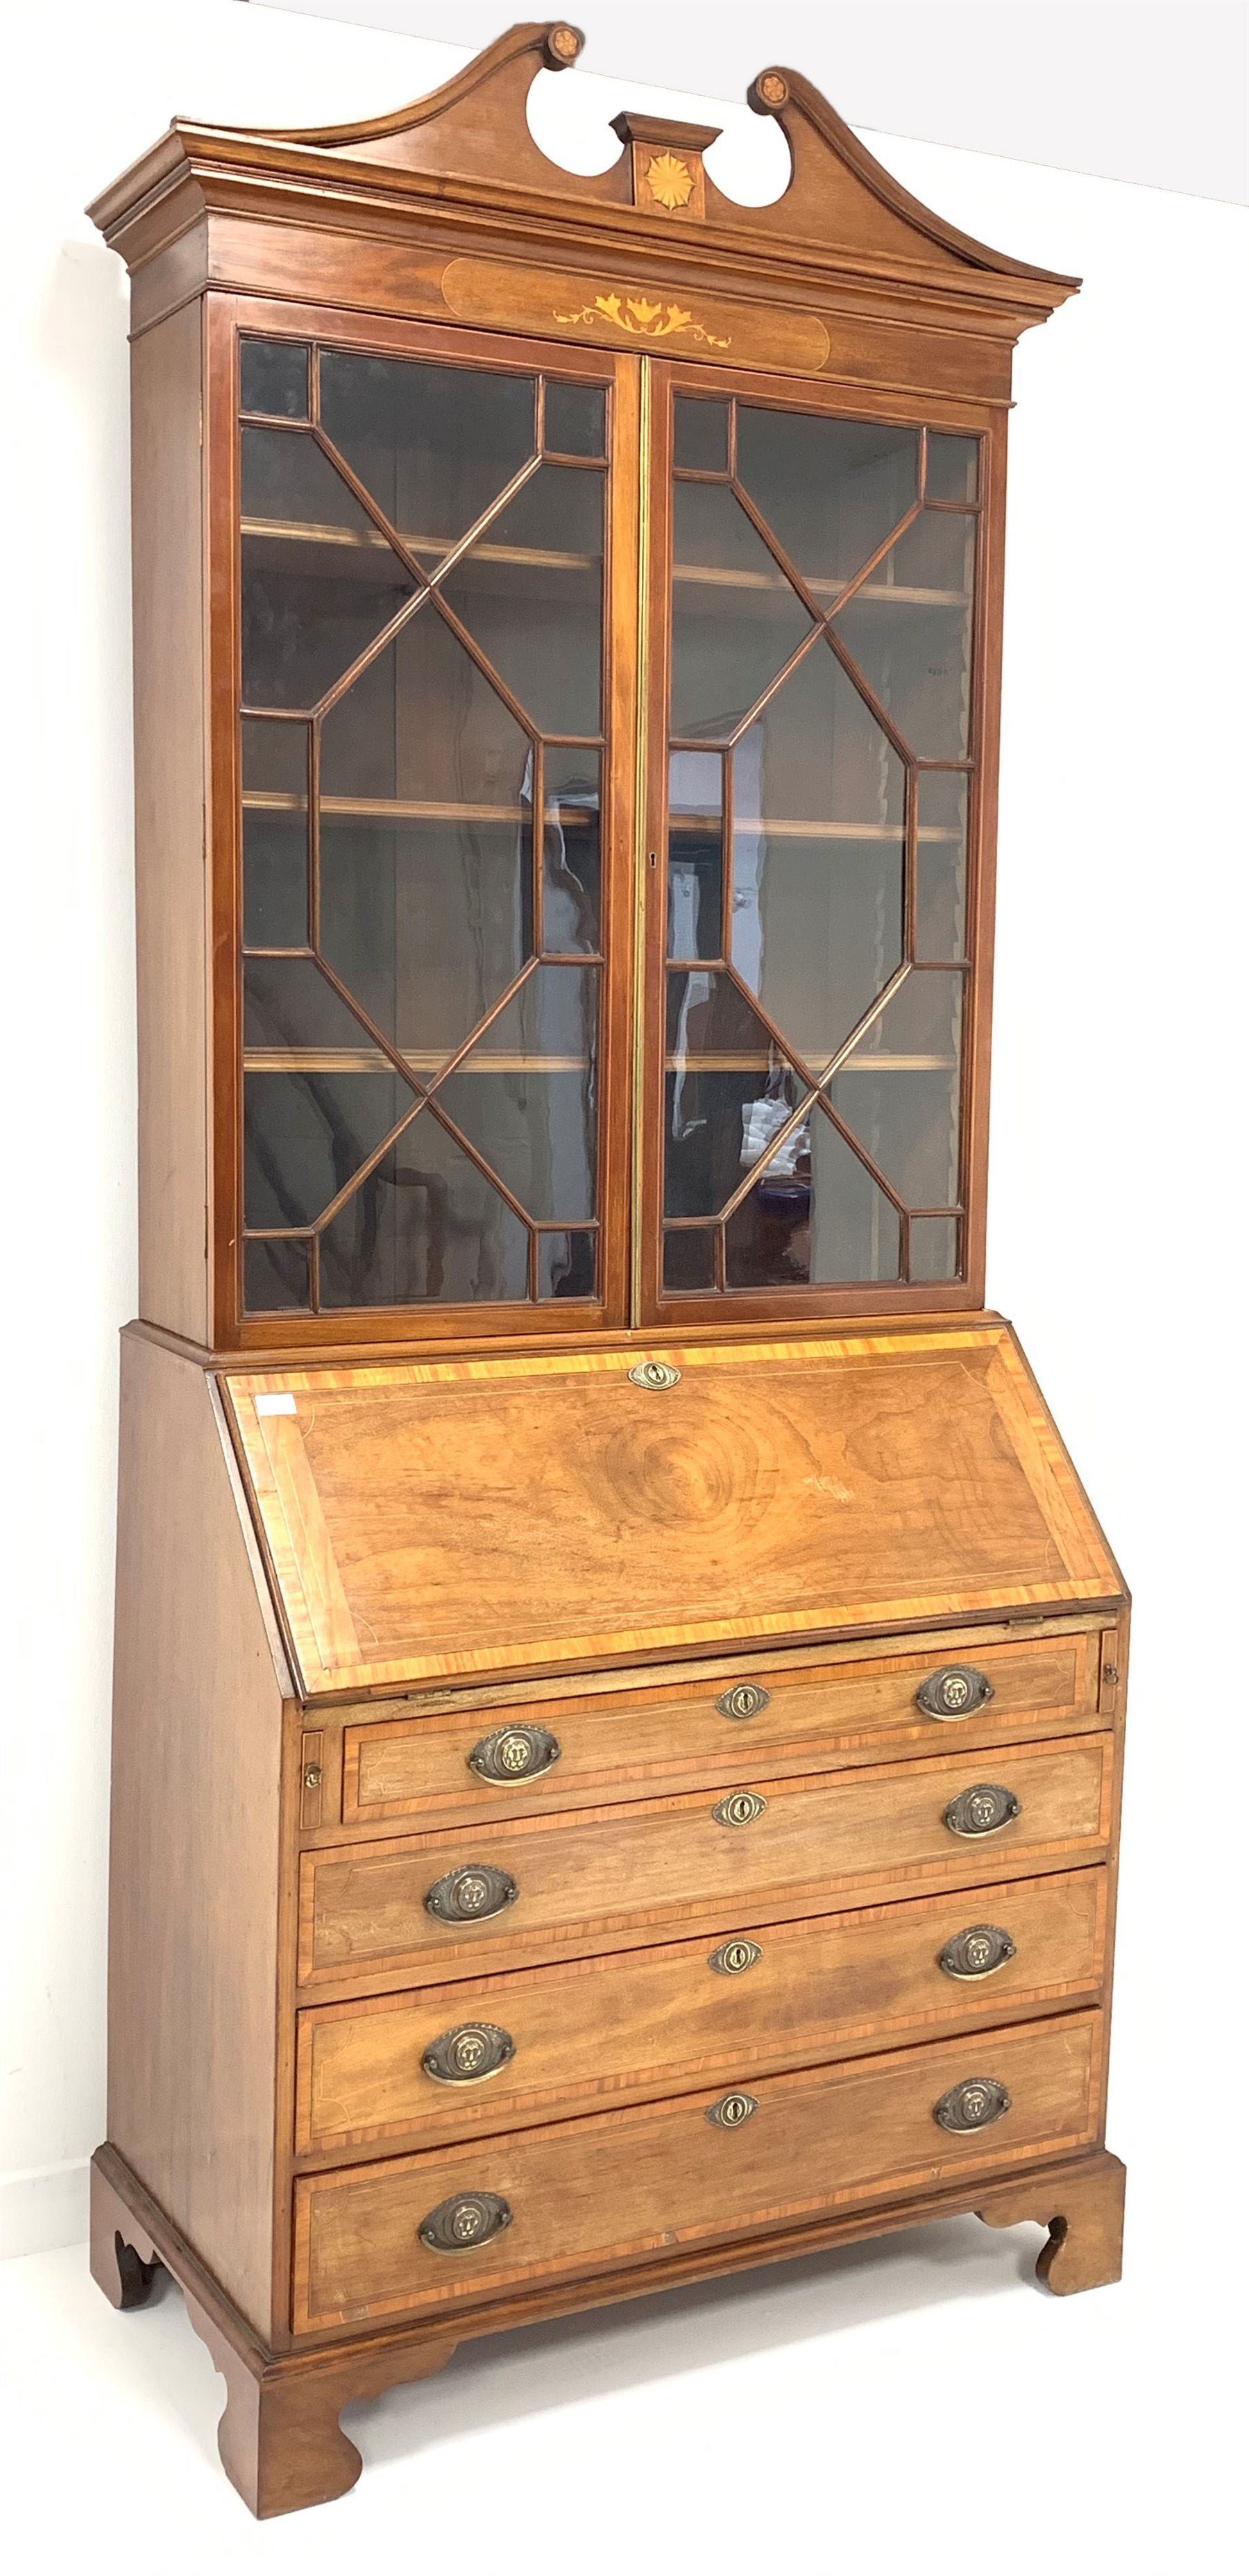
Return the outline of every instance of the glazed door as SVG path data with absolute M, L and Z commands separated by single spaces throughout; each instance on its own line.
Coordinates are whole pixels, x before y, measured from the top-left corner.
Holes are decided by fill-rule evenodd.
M 987 870 L 975 857 L 985 819 L 976 787 L 992 706 L 977 635 L 985 627 L 991 440 L 913 417 L 849 418 L 827 393 L 656 365 L 648 392 L 651 709 L 642 1228 L 635 1291 L 641 1316 L 673 1321 L 979 1304 L 986 990 L 977 990 L 977 915 L 988 902 Z
M 627 1038 L 636 632 L 636 363 L 587 353 L 283 308 L 240 308 L 236 341 L 236 793 L 240 933 L 220 1006 L 233 1014 L 239 1097 L 224 1127 L 238 1231 L 222 1245 L 224 1298 L 235 1300 L 243 1343 L 589 1327 L 625 1317 L 629 1053 Z

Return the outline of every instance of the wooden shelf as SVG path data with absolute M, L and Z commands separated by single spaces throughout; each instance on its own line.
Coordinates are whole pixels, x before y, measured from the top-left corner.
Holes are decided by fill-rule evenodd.
M 380 1050 L 363 1046 L 357 1049 L 309 1048 L 245 1048 L 243 1060 L 244 1073 L 370 1073 L 395 1071 L 391 1059 Z M 536 1055 L 523 1052 L 478 1050 L 454 1067 L 454 1074 L 538 1074 L 586 1071 L 589 1059 L 580 1055 Z M 405 1063 L 416 1076 L 438 1073 L 454 1049 L 445 1048 L 437 1050 L 400 1050 Z
M 489 803 L 322 796 L 319 800 L 320 817 L 371 820 L 398 823 L 409 821 L 529 823 L 533 808 L 527 803 Z M 306 813 L 309 799 L 295 792 L 244 790 L 241 803 L 245 812 Z M 598 806 L 547 805 L 547 825 L 581 826 L 598 820 Z
M 739 1050 L 729 1053 L 670 1053 L 665 1060 L 665 1070 L 689 1075 L 706 1072 L 767 1071 L 775 1067 L 776 1054 L 763 1051 L 745 1052 Z M 892 1054 L 882 1053 L 848 1060 L 838 1067 L 835 1080 L 846 1074 L 904 1071 L 909 1072 L 957 1071 L 957 1058 L 941 1054 Z M 795 1047 L 794 1051 L 817 1073 L 830 1059 L 827 1050 Z
M 672 582 L 758 593 L 778 593 L 796 598 L 792 585 L 779 568 L 774 572 L 745 572 L 734 568 L 673 564 Z M 855 592 L 855 598 L 906 606 L 969 608 L 969 595 L 959 591 L 868 581 Z M 850 586 L 849 581 L 805 577 L 807 590 L 817 599 L 836 601 Z
M 777 838 L 902 844 L 904 838 L 903 827 L 774 817 L 734 818 L 734 838 L 760 834 Z M 717 837 L 721 833 L 722 819 L 718 814 L 697 815 L 682 812 L 669 817 L 669 837 L 683 835 Z M 918 836 L 920 843 L 961 844 L 964 836 L 957 828 L 920 826 Z

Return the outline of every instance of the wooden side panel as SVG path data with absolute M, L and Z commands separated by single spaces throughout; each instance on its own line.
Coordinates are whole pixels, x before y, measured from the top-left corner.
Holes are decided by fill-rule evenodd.
M 707 1778 L 727 1783 L 760 1770 L 831 1768 L 947 1748 L 952 1751 L 1104 1727 L 1098 1708 L 1099 1629 L 1064 1636 L 981 1647 L 972 1632 L 951 1646 L 852 1665 L 771 1670 L 752 1685 L 760 1706 L 743 1716 L 720 1704 L 733 1692 L 731 1678 L 590 1697 L 553 1697 L 413 1718 L 349 1711 L 344 1728 L 342 1820 L 353 1825 L 417 1815 L 427 1827 L 580 1806 L 610 1797 L 640 1797 Z M 553 1734 L 560 1752 L 541 1776 L 482 1786 L 469 1766 L 469 1756 L 491 1733 L 517 1723 Z M 916 1691 L 926 1678 L 950 1662 L 964 1662 L 985 1674 L 994 1694 L 981 1712 L 965 1719 L 935 1719 L 916 1706 Z M 328 1811 L 304 1819 L 315 1826 Z
M 136 885 L 138 975 L 140 1314 L 199 1345 L 210 1340 L 208 1292 L 208 979 L 205 865 L 204 545 L 201 453 L 202 313 L 195 301 L 134 342 L 132 353 L 132 463 Z
M 666 1929 L 723 1929 L 818 1912 L 890 1889 L 902 1896 L 938 1886 L 975 1887 L 1004 1875 L 1073 1865 L 1102 1856 L 1109 1833 L 1114 1773 L 1110 1739 L 1098 1737 L 986 1757 L 980 1754 L 837 1775 L 756 1783 L 759 1810 L 739 1823 L 718 1815 L 714 1792 L 394 1841 L 305 1852 L 302 1859 L 300 1957 L 304 1983 L 404 1975 L 413 1984 L 646 1942 Z M 512 1900 L 472 1921 L 439 1919 L 425 1901 L 438 1880 L 468 1865 L 502 1873 L 515 1884 Z M 987 1782 L 1015 1796 L 1019 1812 L 996 1830 L 968 1837 L 946 1826 L 945 1809 L 960 1793 Z
M 256 1558 L 213 1386 L 200 1370 L 140 1336 L 123 1335 L 109 1956 L 109 2137 L 239 2309 L 262 2334 L 271 2331 L 282 1676 Z
M 323 2159 L 388 2140 L 421 2147 L 663 2096 L 691 2085 L 753 2081 L 755 2076 L 1097 2001 L 1106 1949 L 1107 1871 L 1093 1868 L 804 1922 L 768 1926 L 710 1950 L 705 1940 L 350 2003 L 317 2007 L 300 2016 L 296 2133 L 298 2150 Z M 426 2073 L 422 2057 L 446 2033 L 476 2021 L 506 2032 L 515 2053 L 488 2080 L 449 2084 Z M 981 1922 L 1005 1931 L 1012 1953 L 987 1977 L 953 1977 L 938 1964 L 945 1944 Z
M 295 2332 L 420 2311 L 444 2315 L 500 2289 L 626 2265 L 663 2249 L 738 2238 L 851 2204 L 1009 2168 L 1091 2142 L 1097 2131 L 1093 2103 L 1101 2052 L 1100 2016 L 1092 2014 L 921 2048 L 846 2067 L 768 2078 L 749 2087 L 756 2109 L 730 2131 L 707 2119 L 714 2097 L 693 2094 L 675 2105 L 624 2112 L 304 2180 L 296 2185 Z M 444 2201 L 467 2191 L 499 2195 L 512 2219 L 494 2241 L 447 2253 L 426 2249 L 417 2230 Z M 986 2130 L 951 2136 L 933 2117 L 945 2091 L 971 2077 L 1004 2084 L 1011 2107 Z

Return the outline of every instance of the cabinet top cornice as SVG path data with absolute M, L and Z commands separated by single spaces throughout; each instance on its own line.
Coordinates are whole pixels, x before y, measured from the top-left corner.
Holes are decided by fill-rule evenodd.
M 566 69 L 582 51 L 581 33 L 563 21 L 516 25 L 427 97 L 371 120 L 308 130 L 226 128 L 176 118 L 159 142 L 93 202 L 88 213 L 135 271 L 207 213 L 316 222 L 330 209 L 339 227 L 408 209 L 411 215 L 506 231 L 512 218 L 531 251 L 543 241 L 676 249 L 696 267 L 752 276 L 796 263 L 814 276 L 855 274 L 903 287 L 920 300 L 991 306 L 1021 329 L 1043 318 L 1077 289 L 1078 280 L 1022 263 L 973 240 L 916 200 L 878 163 L 812 84 L 793 71 L 771 66 L 750 84 L 749 105 L 782 126 L 793 166 L 786 191 L 770 206 L 742 206 L 718 190 L 702 162 L 715 130 L 627 111 L 613 121 L 623 149 L 611 168 L 592 176 L 571 173 L 549 159 L 532 138 L 526 118 L 527 94 L 540 68 Z

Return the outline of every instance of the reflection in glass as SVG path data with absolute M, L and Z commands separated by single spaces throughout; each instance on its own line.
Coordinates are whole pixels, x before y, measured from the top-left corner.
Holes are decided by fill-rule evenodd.
M 596 1288 L 596 1258 L 597 1236 L 593 1230 L 576 1231 L 544 1231 L 538 1235 L 538 1296 L 542 1299 L 594 1296 Z
M 260 1240 L 246 1241 L 244 1248 L 244 1307 L 249 1313 L 307 1309 L 310 1302 L 310 1246 L 308 1240 Z
M 443 581 L 442 594 L 538 730 L 563 735 L 598 735 L 601 725 L 602 577 L 604 477 L 599 470 L 544 463 Z
M 671 722 L 673 735 L 725 739 L 743 719 L 813 627 L 809 615 L 728 485 L 679 481 L 674 487 Z
M 674 464 L 677 469 L 726 472 L 728 463 L 728 404 L 721 400 L 676 396 L 673 409 Z
M 958 1204 L 962 976 L 954 972 L 912 970 L 833 1081 L 830 1094 L 839 1113 L 907 1206 L 934 1209 Z
M 725 1225 L 727 1286 L 742 1289 L 898 1278 L 899 1226 L 897 1213 L 824 1113 L 815 1110 L 811 1117 L 806 1165 L 793 1176 L 768 1169 Z
M 547 745 L 543 761 L 544 829 L 543 947 L 547 953 L 562 954 L 597 951 L 600 945 L 600 754 L 580 746 Z
M 528 1233 L 499 1194 L 428 1109 L 423 1109 L 335 1217 L 320 1238 L 321 1303 L 324 1308 L 524 1300 L 528 1292 Z
M 928 435 L 928 453 L 926 495 L 927 500 L 974 504 L 978 496 L 978 459 L 979 441 L 973 437 L 962 437 L 930 431 Z
M 549 454 L 603 459 L 605 455 L 606 423 L 606 398 L 604 388 L 548 379 L 545 389 L 544 451 Z
M 240 341 L 240 405 L 243 412 L 303 420 L 308 418 L 309 351 L 305 345 L 243 337 Z
M 910 1230 L 910 1277 L 913 1282 L 948 1282 L 958 1277 L 958 1219 L 945 1217 L 921 1218 L 912 1218 Z
M 498 1175 L 529 1216 L 553 1221 L 585 1219 L 596 1213 L 596 1075 L 599 973 L 597 967 L 538 966 L 438 1088 L 438 1103 Z
M 921 514 L 836 617 L 837 632 L 910 749 L 919 758 L 959 760 L 967 756 L 971 677 L 972 584 L 975 520 L 956 513 L 931 511 Z
M 727 973 L 669 973 L 666 1083 L 665 1214 L 670 1217 L 711 1217 L 720 1211 L 755 1164 L 776 1159 L 773 1146 L 779 1130 L 804 1096 L 804 1090 L 746 997 Z M 797 1150 L 791 1141 L 781 1152 L 780 1161 L 792 1160 Z
M 669 760 L 668 956 L 675 958 L 718 958 L 723 950 L 723 886 L 722 821 L 723 757 L 719 752 L 675 751 Z
M 329 711 L 321 726 L 321 945 L 328 960 L 380 1027 L 430 1072 L 446 1060 L 515 978 L 532 947 L 531 740 L 431 601 L 426 602 Z
M 246 719 L 242 723 L 244 939 L 247 946 L 300 947 L 308 944 L 308 829 L 309 729 L 302 723 Z
M 313 708 L 417 590 L 399 558 L 308 433 L 246 427 L 242 430 L 242 634 L 244 703 L 260 708 Z
M 414 1103 L 414 1093 L 394 1072 L 308 1069 L 245 1071 L 245 1223 L 254 1228 L 311 1226 Z
M 535 448 L 535 380 L 531 377 L 324 349 L 320 366 L 320 417 L 327 435 L 427 571 L 431 571 L 498 497 Z
M 733 750 L 733 851 L 732 962 L 802 1061 L 819 1070 L 827 1065 L 902 961 L 905 769 L 831 650 L 818 643 L 800 662 Z
M 738 477 L 792 564 L 827 606 L 839 588 L 857 573 L 918 500 L 919 435 L 916 430 L 738 405 Z
M 663 1259 L 663 1287 L 668 1292 L 710 1291 L 715 1288 L 715 1254 L 714 1237 L 711 1229 L 667 1228 L 664 1234 Z
M 965 772 L 933 771 L 918 773 L 918 839 L 915 956 L 922 961 L 943 962 L 961 959 L 966 954 L 966 853 L 968 780 Z

